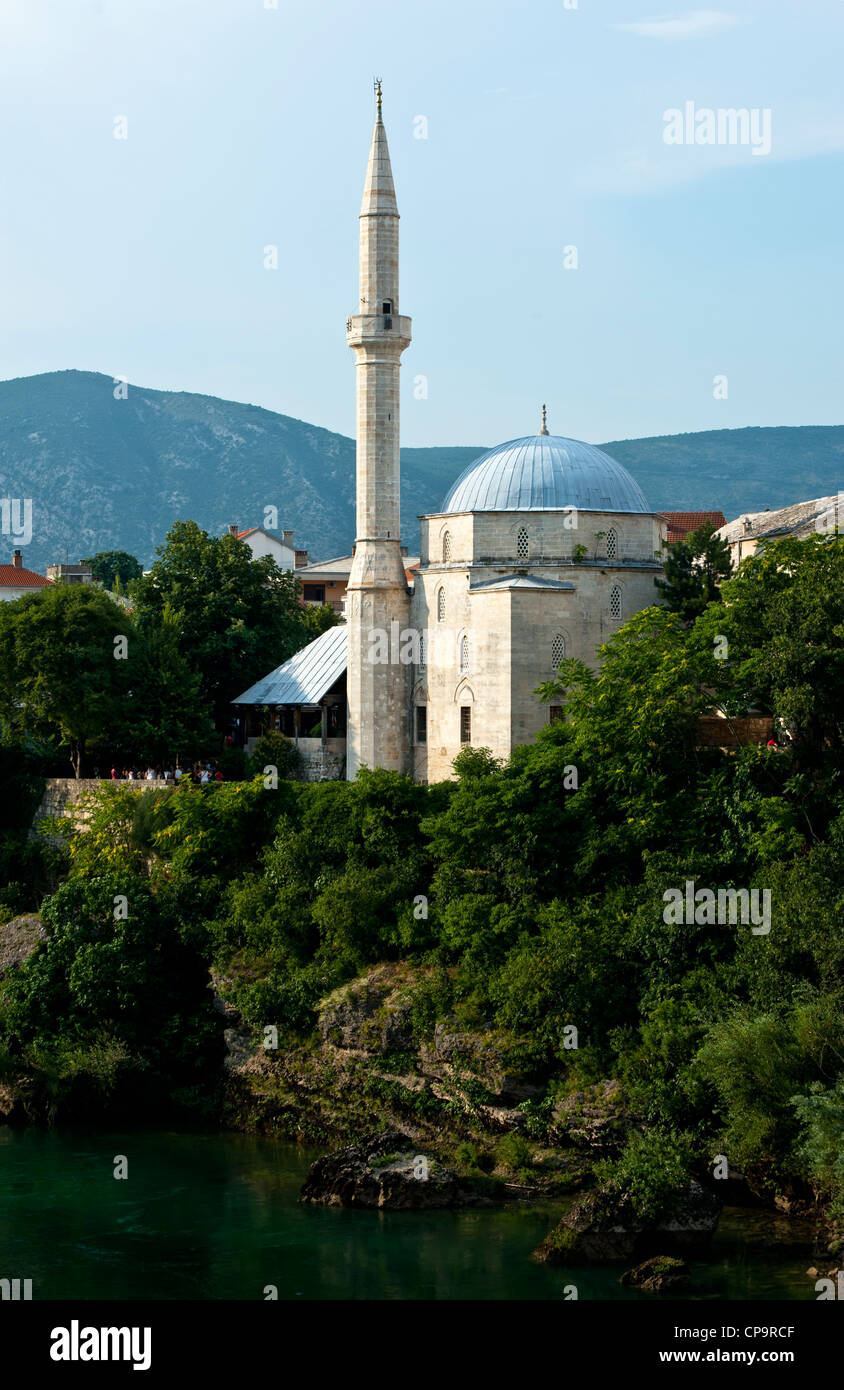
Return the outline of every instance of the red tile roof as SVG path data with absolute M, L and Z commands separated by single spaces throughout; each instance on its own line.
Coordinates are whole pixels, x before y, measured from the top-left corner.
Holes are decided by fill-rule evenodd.
M 25 568 L 8 564 L 0 564 L 0 588 L 10 587 L 32 588 L 50 586 L 52 581 L 37 573 Z
M 237 538 L 242 539 L 254 533 L 261 528 L 253 527 L 237 533 Z
M 723 512 L 719 510 L 691 511 L 665 512 L 659 513 L 669 521 L 667 538 L 668 544 L 673 544 L 684 539 L 687 534 L 696 529 L 704 522 L 710 520 L 716 530 L 726 524 L 726 518 Z

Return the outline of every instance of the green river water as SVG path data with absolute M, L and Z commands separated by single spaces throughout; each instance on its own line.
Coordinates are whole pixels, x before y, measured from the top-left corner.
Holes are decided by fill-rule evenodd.
M 477 1211 L 384 1213 L 303 1207 L 297 1201 L 302 1178 L 316 1151 L 263 1138 L 234 1134 L 184 1134 L 168 1132 L 97 1133 L 70 1130 L 0 1129 L 0 1277 L 31 1278 L 35 1299 L 263 1299 L 267 1285 L 276 1286 L 279 1299 L 563 1299 L 566 1284 L 576 1284 L 580 1299 L 652 1298 L 619 1287 L 620 1267 L 568 1271 L 536 1264 L 529 1255 L 560 1215 L 560 1204 L 519 1204 Z M 710 1260 L 692 1264 L 693 1298 L 815 1299 L 813 1282 L 807 1278 L 809 1230 L 796 1231 L 782 1217 L 726 1210 Z M 128 1179 L 113 1177 L 115 1155 L 128 1159 Z

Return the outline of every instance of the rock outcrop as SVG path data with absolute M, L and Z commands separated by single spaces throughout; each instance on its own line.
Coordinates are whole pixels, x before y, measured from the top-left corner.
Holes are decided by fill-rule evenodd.
M 597 1083 L 583 1091 L 570 1094 L 555 1106 L 552 1117 L 552 1136 L 560 1142 L 568 1142 L 596 1151 L 610 1150 L 622 1143 L 634 1125 L 623 1097 L 619 1080 L 612 1079 Z
M 41 941 L 46 939 L 47 934 L 40 917 L 34 913 L 19 916 L 0 926 L 0 980 L 21 966 L 33 953 Z
M 695 1181 L 686 1189 L 674 1195 L 658 1217 L 648 1218 L 636 1213 L 629 1195 L 603 1189 L 579 1198 L 556 1227 L 534 1252 L 540 1261 L 565 1265 L 586 1262 L 608 1262 L 644 1256 L 662 1249 L 687 1252 L 705 1250 L 717 1227 L 721 1206 L 719 1198 Z
M 682 1258 L 673 1256 L 661 1255 L 652 1257 L 636 1267 L 625 1272 L 618 1281 L 622 1285 L 636 1288 L 646 1292 L 662 1293 L 687 1290 L 691 1284 L 688 1266 Z
M 395 1130 L 374 1136 L 317 1159 L 310 1169 L 301 1190 L 300 1199 L 303 1203 L 394 1210 L 427 1209 L 489 1204 L 490 1199 L 449 1169 L 441 1165 L 429 1154 L 419 1153 L 407 1135 Z
M 401 973 L 391 966 L 377 968 L 334 991 L 322 1004 L 319 1017 L 319 1032 L 324 1042 L 342 1049 L 381 1054 L 402 1050 L 411 1044 L 410 1002 Z

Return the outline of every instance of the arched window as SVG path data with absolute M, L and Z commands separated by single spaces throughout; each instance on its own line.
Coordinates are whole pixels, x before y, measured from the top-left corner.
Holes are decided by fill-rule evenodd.
M 469 638 L 467 634 L 464 634 L 461 639 L 460 646 L 460 668 L 461 672 L 466 672 L 469 668 L 470 653 Z
M 427 631 L 422 630 L 419 635 L 419 667 L 426 667 L 427 646 L 428 638 Z
M 611 590 L 610 597 L 610 614 L 613 619 L 618 619 L 621 615 L 621 589 L 618 585 L 614 585 Z
M 437 618 L 440 623 L 445 622 L 446 610 L 446 605 L 445 590 L 441 587 L 438 592 L 437 599 Z
M 561 634 L 557 634 L 554 638 L 552 644 L 552 666 L 555 672 L 566 656 L 566 646 L 565 639 Z
M 607 533 L 606 538 L 606 557 L 608 561 L 612 561 L 616 559 L 618 554 L 618 537 L 615 529 L 611 528 Z
M 527 559 L 529 555 L 529 537 L 526 527 L 521 527 L 517 533 L 516 553 L 518 559 Z
M 446 563 L 450 562 L 452 550 L 450 532 L 446 531 L 443 538 L 442 553 L 443 561 Z

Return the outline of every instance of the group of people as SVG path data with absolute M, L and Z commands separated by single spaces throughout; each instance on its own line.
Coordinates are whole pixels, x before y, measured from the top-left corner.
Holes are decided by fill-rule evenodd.
M 132 767 L 124 769 L 111 768 L 111 781 L 124 780 L 129 782 L 156 781 L 171 781 L 177 783 L 185 779 L 197 785 L 224 781 L 222 771 L 213 763 L 202 764 L 198 762 L 191 767 L 184 769 L 177 765 L 173 768 L 148 765 L 145 769 Z

